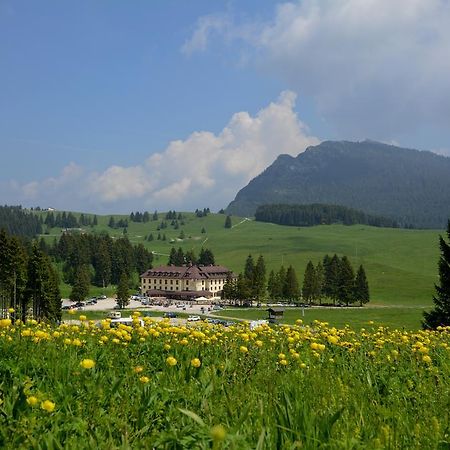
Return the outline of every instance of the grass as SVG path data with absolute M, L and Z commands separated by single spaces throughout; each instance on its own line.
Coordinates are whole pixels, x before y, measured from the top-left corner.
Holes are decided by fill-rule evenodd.
M 155 252 L 154 266 L 166 264 L 170 250 L 174 246 L 199 252 L 202 246 L 211 248 L 216 258 L 216 262 L 227 266 L 237 273 L 242 272 L 246 257 L 251 253 L 256 259 L 260 253 L 264 256 L 268 271 L 278 270 L 281 265 L 287 266 L 292 265 L 296 270 L 298 278 L 302 281 L 307 261 L 320 262 L 325 254 L 347 255 L 356 270 L 360 263 L 364 265 L 370 285 L 372 304 L 387 306 L 409 306 L 424 307 L 431 306 L 434 284 L 437 280 L 437 262 L 439 257 L 438 238 L 441 230 L 415 230 L 378 228 L 362 225 L 347 226 L 337 225 L 327 225 L 312 227 L 290 227 L 251 221 L 241 222 L 241 218 L 233 217 L 233 229 L 224 229 L 225 216 L 220 214 L 210 214 L 206 217 L 198 218 L 192 213 L 183 213 L 185 224 L 176 230 L 168 223 L 169 227 L 158 232 L 166 235 L 167 241 L 156 240 L 158 234 L 157 228 L 165 214 L 159 214 L 159 220 L 146 223 L 129 222 L 127 237 L 135 244 L 142 243 L 149 249 Z M 88 232 L 107 232 L 115 237 L 122 236 L 122 230 L 112 230 L 107 225 L 110 216 L 98 216 L 98 227 L 85 227 Z M 50 242 L 61 235 L 61 229 L 51 229 L 45 238 Z M 151 232 L 156 239 L 150 242 L 145 239 Z M 186 236 L 184 240 L 177 240 L 182 230 Z M 92 289 L 91 295 L 100 294 L 99 289 Z M 68 295 L 69 287 L 63 287 L 63 294 Z M 114 216 L 116 220 L 127 216 Z M 207 233 L 200 233 L 203 227 Z
M 368 307 L 360 308 L 291 308 L 285 309 L 284 315 L 279 323 L 294 324 L 297 319 L 301 319 L 306 324 L 313 324 L 315 320 L 327 322 L 332 326 L 339 328 L 348 325 L 355 329 L 359 329 L 373 325 L 377 326 L 379 325 L 394 328 L 413 330 L 420 328 L 423 313 L 427 308 L 415 307 L 386 307 L 372 308 Z M 255 308 L 243 309 L 236 308 L 219 311 L 214 314 L 226 318 L 232 318 L 244 320 L 252 320 L 267 319 L 268 313 L 263 309 L 257 309 Z
M 450 444 L 448 430 L 450 406 L 450 329 L 439 332 L 392 331 L 370 326 L 364 331 L 349 329 L 336 330 L 325 325 L 281 327 L 262 327 L 251 330 L 244 323 L 227 328 L 197 324 L 191 327 L 173 326 L 167 321 L 154 321 L 145 317 L 145 326 L 113 328 L 92 326 L 86 321 L 80 326 L 53 327 L 43 323 L 11 324 L 8 319 L 0 320 L 0 447 L 7 450 L 36 449 L 159 449 L 198 450 L 347 449 L 446 449 Z

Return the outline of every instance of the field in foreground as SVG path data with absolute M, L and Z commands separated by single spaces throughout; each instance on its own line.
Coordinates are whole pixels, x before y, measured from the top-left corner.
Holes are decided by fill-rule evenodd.
M 364 449 L 397 448 L 419 449 L 446 448 L 450 445 L 449 429 L 450 393 L 450 329 L 433 332 L 390 331 L 385 328 L 368 326 L 366 330 L 336 329 L 317 322 L 311 327 L 298 323 L 294 326 L 250 329 L 244 324 L 226 328 L 218 326 L 175 327 L 166 321 L 158 322 L 146 317 L 143 327 L 136 318 L 134 326 L 110 330 L 108 321 L 103 321 L 100 328 L 85 320 L 80 327 L 63 325 L 57 328 L 34 323 L 12 326 L 7 319 L 0 323 L 0 447 L 9 449 L 30 448 L 169 448 L 186 449 L 229 448 L 238 449 L 341 448 Z

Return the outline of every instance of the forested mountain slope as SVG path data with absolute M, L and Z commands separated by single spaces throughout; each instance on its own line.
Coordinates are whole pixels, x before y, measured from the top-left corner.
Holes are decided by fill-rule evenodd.
M 258 205 L 274 203 L 304 204 L 321 203 L 342 205 L 361 210 L 369 214 L 380 215 L 394 219 L 402 225 L 411 224 L 416 227 L 425 228 L 444 228 L 450 215 L 450 158 L 438 155 L 431 152 L 407 149 L 371 141 L 356 142 L 340 141 L 327 141 L 310 148 L 296 157 L 281 154 L 273 164 L 241 190 L 227 208 L 227 212 L 242 216 L 253 216 Z

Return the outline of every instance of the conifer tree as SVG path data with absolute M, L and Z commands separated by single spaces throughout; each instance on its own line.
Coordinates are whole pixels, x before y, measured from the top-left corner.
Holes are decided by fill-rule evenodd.
M 303 284 L 302 293 L 303 300 L 310 304 L 314 299 L 315 294 L 316 274 L 312 261 L 308 261 L 305 271 Z
M 78 267 L 75 271 L 74 279 L 70 296 L 70 300 L 77 302 L 83 301 L 89 294 L 90 281 L 90 277 L 88 268 L 84 265 Z
M 315 302 L 318 301 L 320 306 L 322 300 L 324 285 L 324 271 L 323 266 L 321 262 L 319 262 L 316 267 L 315 270 L 315 276 L 314 291 L 313 298 Z
M 122 309 L 129 304 L 129 288 L 128 284 L 129 280 L 127 275 L 126 273 L 122 273 L 120 277 L 120 280 L 118 285 L 116 295 L 117 293 L 117 304 L 121 310 Z
M 260 255 L 254 268 L 253 283 L 253 294 L 255 298 L 259 300 L 265 297 L 266 291 L 266 270 L 265 263 L 264 259 L 262 255 Z
M 110 216 L 109 222 L 108 223 L 108 227 L 113 228 L 115 228 L 115 220 L 113 216 Z
M 175 248 L 173 247 L 172 247 L 169 255 L 169 259 L 168 264 L 171 265 L 176 265 L 177 257 L 177 252 Z
M 228 229 L 232 228 L 232 223 L 231 216 L 229 215 L 227 215 L 225 221 L 224 227 Z
M 295 271 L 295 269 L 290 265 L 286 273 L 286 280 L 284 290 L 284 295 L 287 299 L 296 301 L 298 299 L 300 292 L 299 285 Z
M 215 263 L 215 259 L 213 254 L 211 250 L 209 249 L 204 249 L 202 248 L 199 255 L 198 262 L 199 265 L 205 265 L 203 266 L 210 265 L 214 265 Z
M 344 303 L 348 306 L 350 302 L 353 302 L 354 298 L 354 288 L 355 278 L 353 269 L 349 260 L 346 256 L 343 256 L 340 262 L 339 267 L 338 281 L 337 292 L 337 298 L 340 302 Z
M 368 303 L 370 299 L 368 282 L 366 277 L 365 270 L 361 264 L 358 270 L 355 281 L 354 295 L 353 296 L 355 301 L 359 302 L 361 307 L 364 303 Z
M 282 266 L 281 266 L 275 277 L 274 296 L 275 299 L 281 299 L 285 297 L 286 273 L 286 269 Z
M 276 298 L 276 276 L 274 271 L 272 270 L 271 270 L 268 277 L 267 287 L 268 293 L 270 298 Z
M 423 327 L 429 329 L 434 329 L 440 326 L 450 326 L 450 219 L 448 222 L 446 234 L 449 242 L 446 242 L 442 236 L 439 237 L 439 243 L 441 255 L 438 263 L 439 275 L 439 284 L 434 286 L 436 292 L 433 298 L 434 305 L 434 309 L 429 312 L 424 312 Z

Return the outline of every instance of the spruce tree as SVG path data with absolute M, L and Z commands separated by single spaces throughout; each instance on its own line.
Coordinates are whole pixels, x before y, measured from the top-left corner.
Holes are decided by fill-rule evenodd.
M 448 222 L 446 234 L 449 241 L 448 243 L 441 235 L 439 238 L 439 243 L 441 254 L 438 265 L 439 273 L 439 285 L 435 285 L 435 290 L 436 292 L 433 298 L 434 305 L 434 309 L 429 312 L 425 312 L 422 326 L 427 329 L 434 329 L 440 326 L 450 326 L 450 219 Z
M 315 270 L 315 274 L 314 291 L 313 298 L 315 302 L 318 301 L 320 305 L 322 300 L 324 285 L 324 271 L 323 266 L 321 262 L 319 262 L 316 267 Z
M 266 291 L 266 270 L 264 258 L 261 254 L 258 259 L 254 269 L 253 284 L 253 294 L 256 299 L 259 300 L 265 297 Z
M 231 273 L 229 273 L 224 284 L 223 290 L 222 291 L 221 298 L 225 300 L 235 300 L 236 298 L 236 284 L 232 277 Z
M 230 215 L 227 215 L 225 221 L 224 227 L 228 229 L 232 228 L 232 224 L 231 217 Z
M 270 298 L 275 298 L 276 296 L 276 276 L 274 271 L 272 269 L 269 274 L 267 285 L 267 287 L 268 293 Z
M 274 298 L 279 299 L 283 299 L 285 295 L 286 275 L 286 269 L 282 265 L 276 275 L 275 279 L 274 294 Z
M 213 254 L 211 250 L 209 249 L 205 249 L 201 248 L 198 260 L 198 264 L 201 265 L 207 266 L 208 265 L 214 265 L 215 263 L 215 259 Z
M 295 301 L 298 299 L 300 292 L 299 285 L 295 271 L 295 269 L 290 265 L 286 273 L 286 280 L 284 290 L 284 295 L 287 299 Z
M 87 267 L 83 265 L 76 268 L 75 273 L 74 280 L 70 297 L 71 301 L 79 302 L 85 299 L 89 295 L 90 279 L 89 271 Z
M 316 274 L 314 266 L 311 260 L 307 264 L 305 271 L 303 284 L 302 293 L 303 300 L 310 304 L 313 301 L 315 292 Z
M 177 252 L 175 248 L 173 247 L 172 246 L 169 257 L 168 265 L 176 265 L 177 257 Z
M 126 273 L 122 273 L 120 277 L 120 280 L 117 289 L 116 293 L 117 295 L 117 304 L 121 310 L 122 309 L 129 304 L 129 292 L 128 281 L 129 283 L 128 277 Z
M 343 256 L 340 262 L 339 269 L 338 281 L 337 292 L 337 297 L 340 302 L 344 303 L 348 306 L 350 302 L 353 302 L 354 298 L 354 288 L 355 278 L 353 269 L 349 260 L 346 256 Z
M 354 300 L 359 302 L 361 307 L 364 304 L 368 303 L 370 299 L 368 282 L 366 277 L 365 270 L 361 264 L 358 270 L 355 281 L 354 296 L 353 294 Z

